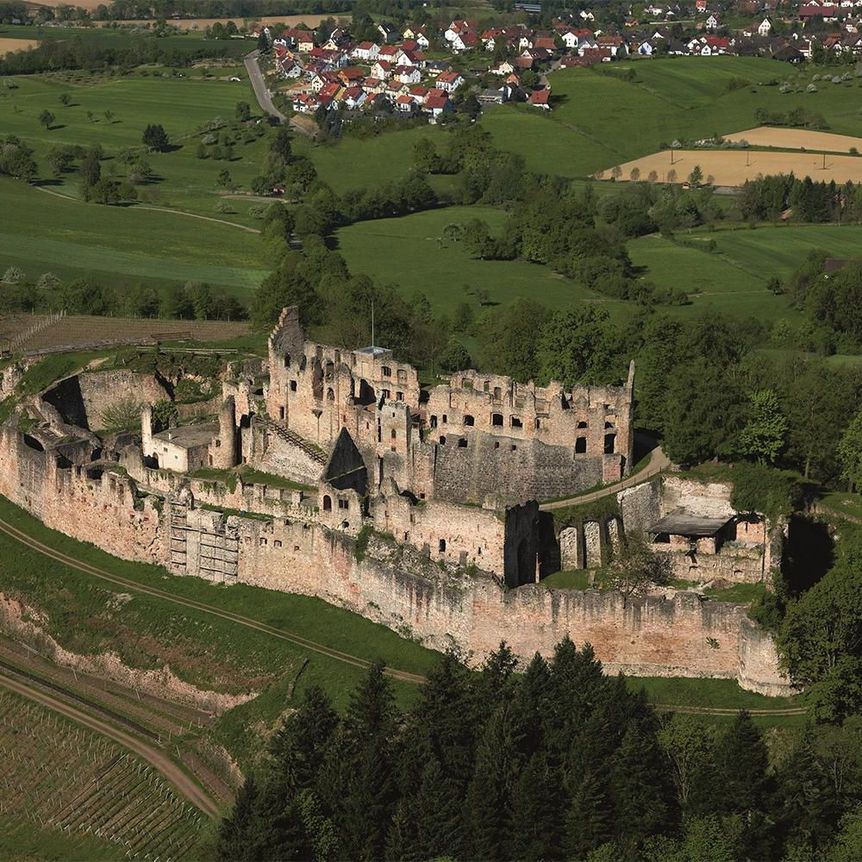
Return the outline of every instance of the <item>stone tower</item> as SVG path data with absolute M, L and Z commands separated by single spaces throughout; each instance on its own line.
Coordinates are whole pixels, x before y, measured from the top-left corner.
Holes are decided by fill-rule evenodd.
M 233 395 L 229 395 L 222 403 L 218 416 L 219 426 L 219 432 L 216 445 L 212 452 L 212 466 L 220 469 L 230 469 L 236 465 L 236 438 L 235 415 L 235 403 Z

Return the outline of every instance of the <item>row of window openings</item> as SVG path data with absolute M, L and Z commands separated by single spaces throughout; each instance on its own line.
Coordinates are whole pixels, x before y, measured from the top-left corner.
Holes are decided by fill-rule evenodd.
M 491 413 L 491 420 L 492 427 L 503 427 L 504 423 L 504 418 L 502 414 L 496 413 Z M 519 429 L 523 428 L 523 421 L 518 417 L 514 415 L 510 417 L 510 425 L 512 428 Z M 475 417 L 466 413 L 463 417 L 463 425 L 467 427 L 473 427 L 475 424 Z M 431 428 L 436 428 L 438 424 L 438 418 L 435 414 L 430 417 L 430 424 Z M 584 421 L 577 422 L 577 429 L 587 429 L 588 423 Z M 446 413 L 441 416 L 442 424 L 448 424 L 448 417 Z M 535 418 L 535 427 L 538 429 L 542 427 L 540 418 Z M 605 422 L 604 429 L 609 429 L 613 428 L 613 424 L 609 422 Z
M 603 448 L 604 454 L 614 454 L 616 434 L 609 434 L 604 436 L 604 444 Z M 587 437 L 577 437 L 575 445 L 575 454 L 583 454 L 587 452 Z M 465 448 L 469 445 L 467 438 L 462 437 L 458 439 L 458 447 Z M 446 445 L 447 438 L 444 436 L 440 436 L 439 441 L 439 445 Z M 495 441 L 494 448 L 499 450 L 500 446 L 499 441 Z M 517 451 L 517 445 L 511 444 L 511 451 Z M 393 439 L 395 433 L 393 430 Z
M 328 495 L 324 495 L 323 500 L 323 510 L 327 512 L 332 511 L 332 498 Z M 339 498 L 337 500 L 339 510 L 349 510 L 349 499 Z

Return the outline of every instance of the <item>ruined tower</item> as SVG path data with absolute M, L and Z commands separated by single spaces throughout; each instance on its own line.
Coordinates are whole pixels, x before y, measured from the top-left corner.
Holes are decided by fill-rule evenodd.
M 222 403 L 218 415 L 219 429 L 218 436 L 211 448 L 212 466 L 219 469 L 231 469 L 237 462 L 236 453 L 235 399 L 233 395 L 229 395 Z

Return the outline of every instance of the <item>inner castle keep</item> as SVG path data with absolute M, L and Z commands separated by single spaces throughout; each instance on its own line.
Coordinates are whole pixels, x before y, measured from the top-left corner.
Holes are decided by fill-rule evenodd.
M 402 490 L 409 490 L 418 498 L 483 505 L 490 494 L 508 503 L 567 496 L 603 482 L 618 480 L 627 472 L 632 453 L 633 363 L 625 386 L 579 387 L 567 391 L 553 380 L 547 387 L 518 383 L 511 378 L 469 371 L 453 373 L 448 383 L 421 390 L 416 369 L 394 360 L 391 351 L 375 346 L 349 351 L 307 341 L 299 322 L 298 308 L 286 308 L 269 340 L 269 379 L 265 408 L 270 419 L 327 451 L 345 428 L 361 452 L 373 487 L 380 487 L 385 479 L 393 479 Z

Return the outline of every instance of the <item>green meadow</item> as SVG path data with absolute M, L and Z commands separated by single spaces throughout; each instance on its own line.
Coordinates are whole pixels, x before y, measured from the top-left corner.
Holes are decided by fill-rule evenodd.
M 52 176 L 45 157 L 50 147 L 69 145 L 91 146 L 100 144 L 111 158 L 126 148 L 142 148 L 142 132 L 150 122 L 163 125 L 174 148 L 168 153 L 149 153 L 145 156 L 155 174 L 155 180 L 140 188 L 142 197 L 157 205 L 214 216 L 224 191 L 218 184 L 219 173 L 227 168 L 236 184 L 247 189 L 253 177 L 260 173 L 266 146 L 264 139 L 235 146 L 232 161 L 197 158 L 198 137 L 194 132 L 214 119 L 233 120 L 237 101 L 245 101 L 257 108 L 245 71 L 232 67 L 217 67 L 210 78 L 201 77 L 200 70 L 181 70 L 182 77 L 173 77 L 171 72 L 160 68 L 142 69 L 128 76 L 95 76 L 82 73 L 18 76 L 0 81 L 0 128 L 6 134 L 15 134 L 34 148 L 42 180 Z M 250 202 L 229 200 L 229 212 L 219 216 L 250 224 L 248 213 Z M 78 174 L 70 173 L 56 181 L 54 188 L 68 195 L 78 196 Z M 38 121 L 42 111 L 46 109 L 55 115 L 54 123 L 48 129 Z M 102 165 L 104 173 L 121 172 L 110 157 Z M 66 95 L 71 99 L 67 106 L 59 100 Z M 241 77 L 239 83 L 229 77 Z
M 522 153 L 530 169 L 567 176 L 583 176 L 656 151 L 662 143 L 736 132 L 756 126 L 755 111 L 762 106 L 772 112 L 788 112 L 798 107 L 823 115 L 832 132 L 857 135 L 862 133 L 862 114 L 859 110 L 862 82 L 855 77 L 841 85 L 818 79 L 816 93 L 803 92 L 819 70 L 810 66 L 798 69 L 776 61 L 754 58 L 730 57 L 700 58 L 694 57 L 632 61 L 585 69 L 564 69 L 549 74 L 555 108 L 548 115 L 526 106 L 500 106 L 487 111 L 481 120 L 500 147 Z M 779 84 L 787 80 L 804 90 L 800 93 L 780 93 Z M 625 80 L 627 70 L 633 71 L 634 80 Z
M 425 293 L 436 312 L 451 312 L 461 302 L 470 300 L 470 294 L 476 290 L 486 290 L 492 303 L 505 303 L 520 297 L 535 299 L 553 308 L 567 307 L 573 302 L 599 304 L 613 313 L 623 311 L 625 303 L 611 300 L 553 272 L 550 268 L 521 261 L 485 261 L 471 258 L 460 243 L 443 241 L 442 232 L 447 225 L 477 218 L 484 219 L 495 232 L 501 230 L 507 216 L 503 210 L 490 207 L 472 206 L 433 210 L 400 218 L 375 220 L 352 225 L 337 231 L 338 248 L 352 272 L 367 274 L 381 283 L 395 284 L 408 299 L 420 292 Z
M 768 225 L 681 234 L 671 240 L 656 234 L 639 238 L 628 243 L 629 254 L 633 262 L 644 270 L 642 276 L 660 285 L 687 292 L 693 304 L 683 308 L 703 308 L 709 306 L 726 313 L 755 317 L 768 321 L 781 317 L 794 318 L 800 314 L 791 308 L 784 297 L 771 294 L 765 286 L 771 277 L 785 278 L 797 269 L 810 250 L 820 249 L 835 257 L 858 257 L 862 241 L 862 225 Z
M 437 312 L 449 312 L 480 290 L 486 290 L 492 303 L 505 303 L 519 297 L 533 298 L 552 308 L 567 307 L 574 303 L 597 304 L 618 320 L 636 312 L 636 306 L 584 288 L 546 267 L 521 261 L 485 261 L 471 258 L 460 243 L 443 240 L 443 228 L 475 218 L 484 219 L 495 232 L 503 229 L 507 213 L 499 208 L 474 206 L 440 209 L 399 218 L 360 222 L 337 231 L 337 246 L 352 272 L 366 274 L 382 283 L 395 284 L 407 299 L 424 292 Z M 772 226 L 680 233 L 673 240 L 654 233 L 628 242 L 629 254 L 642 279 L 689 294 L 689 305 L 664 307 L 671 314 L 686 316 L 711 310 L 742 318 L 754 318 L 769 323 L 781 318 L 796 319 L 800 315 L 783 297 L 772 294 L 766 286 L 770 276 L 786 277 L 796 269 L 810 249 L 820 248 L 837 257 L 857 256 L 862 243 L 862 226 Z
M 94 277 L 98 280 L 120 286 L 140 283 L 158 285 L 189 281 L 204 281 L 242 296 L 253 290 L 268 271 L 259 237 L 239 228 L 175 213 L 154 211 L 138 207 L 106 207 L 70 199 L 9 179 L 0 179 L 0 271 L 14 265 L 35 281 L 43 272 L 52 272 L 62 278 Z

